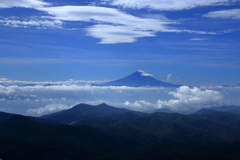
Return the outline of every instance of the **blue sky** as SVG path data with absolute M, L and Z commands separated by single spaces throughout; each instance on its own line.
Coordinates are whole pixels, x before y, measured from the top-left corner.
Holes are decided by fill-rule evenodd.
M 154 75 L 156 79 L 178 84 L 197 86 L 206 85 L 222 85 L 226 84 L 233 85 L 240 82 L 240 0 L 123 0 L 88 0 L 84 1 L 68 0 L 0 0 L 0 78 L 3 80 L 27 82 L 47 82 L 66 81 L 70 79 L 91 81 L 100 80 L 115 80 L 128 75 L 140 69 Z

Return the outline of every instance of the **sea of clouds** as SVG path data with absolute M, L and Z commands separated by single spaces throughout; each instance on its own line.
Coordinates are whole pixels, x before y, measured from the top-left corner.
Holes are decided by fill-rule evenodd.
M 38 116 L 55 112 L 70 108 L 79 103 L 85 103 L 95 105 L 103 103 L 116 107 L 140 111 L 159 109 L 166 108 L 178 112 L 196 111 L 202 108 L 208 108 L 226 105 L 240 105 L 240 87 L 206 86 L 191 87 L 187 86 L 182 86 L 178 88 L 148 87 L 109 86 L 92 86 L 91 83 L 99 83 L 102 81 L 77 81 L 73 80 L 56 82 L 39 82 L 19 81 L 15 81 L 4 78 L 0 78 L 0 111 L 29 115 Z

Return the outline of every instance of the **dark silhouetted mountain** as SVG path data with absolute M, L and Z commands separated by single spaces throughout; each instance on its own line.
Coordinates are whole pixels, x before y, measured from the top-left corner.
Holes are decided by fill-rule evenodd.
M 95 85 L 100 86 L 126 86 L 135 87 L 148 86 L 152 86 L 169 87 L 180 87 L 180 85 L 177 85 L 160 81 L 152 77 L 153 76 L 146 73 L 143 71 L 140 70 L 124 78 L 117 80 L 104 83 L 98 84 Z
M 84 104 L 79 104 L 69 109 L 65 110 L 55 113 L 47 115 L 42 116 L 42 118 L 51 119 L 58 122 L 66 124 L 70 124 L 75 123 L 81 121 L 93 120 L 100 119 L 106 119 L 117 116 L 121 114 L 123 114 L 127 112 L 134 112 L 129 110 L 121 108 L 117 108 L 109 106 L 106 104 L 101 104 L 96 106 L 92 105 Z M 135 113 L 139 113 L 137 112 L 135 112 Z
M 0 112 L 0 123 L 1 123 L 5 121 L 11 117 L 16 116 L 16 114 L 7 113 L 3 112 Z
M 45 123 L 54 124 L 58 124 L 57 122 L 49 119 L 37 118 L 39 117 L 26 116 L 27 118 L 33 121 L 38 122 Z M 2 123 L 10 118 L 14 116 L 21 116 L 19 115 L 10 113 L 0 112 L 0 123 Z
M 30 120 L 26 117 L 22 116 L 15 116 L 10 118 L 1 124 L 0 125 L 0 155 L 1 159 L 12 160 L 16 159 L 23 160 L 32 160 L 30 159 L 39 160 L 45 159 L 58 160 L 83 160 L 102 155 L 109 153 L 116 153 L 120 154 L 129 150 L 138 148 L 139 143 L 98 129 L 85 126 L 78 126 L 76 127 L 64 125 L 54 125 L 42 123 L 35 122 Z
M 230 143 L 198 143 L 191 141 L 165 141 L 165 142 L 150 146 L 143 149 L 138 150 L 133 153 L 131 158 L 135 160 L 149 160 L 147 159 L 156 160 L 162 159 L 167 160 L 210 160 L 214 159 L 221 160 L 238 160 L 239 158 L 239 146 L 240 142 Z
M 11 117 L 4 122 L 5 123 L 0 124 L 0 128 L 1 132 L 2 133 L 6 135 L 23 139 L 30 139 L 34 138 L 34 134 L 35 134 L 44 126 L 48 124 L 44 123 L 41 123 L 35 122 L 31 120 L 24 116 L 20 115 L 16 115 L 16 116 Z
M 189 116 L 194 116 L 195 118 L 208 120 L 211 121 L 219 123 L 226 125 L 231 126 L 231 124 L 235 121 L 239 120 L 240 119 L 240 115 L 238 114 L 226 112 L 219 111 L 215 111 L 211 109 L 202 109 L 197 112 Z
M 175 140 L 183 140 L 206 141 L 232 141 L 240 139 L 240 131 L 238 128 L 239 121 L 236 121 L 240 118 L 239 114 L 232 119 L 232 114 L 228 113 L 222 113 L 214 115 L 204 114 L 205 116 L 199 114 L 189 115 L 184 115 L 176 113 L 164 113 L 157 112 L 147 115 L 139 115 L 134 118 L 130 119 L 125 119 L 121 118 L 117 119 L 107 120 L 80 122 L 77 124 L 83 124 L 98 128 L 119 135 L 136 140 L 145 141 L 152 141 Z M 226 121 L 226 123 L 222 123 L 222 121 Z
M 119 111 L 113 110 L 114 114 L 110 114 L 110 118 L 96 118 L 86 119 L 73 125 L 67 125 L 43 123 L 31 120 L 27 117 L 19 115 L 9 117 L 0 124 L 0 159 L 7 160 L 40 160 L 44 159 L 59 160 L 106 160 L 110 159 L 119 160 L 137 160 L 160 159 L 170 160 L 174 159 L 189 160 L 210 160 L 214 159 L 225 160 L 235 160 L 239 159 L 240 153 L 240 115 L 217 111 L 209 111 L 203 110 L 197 114 L 185 115 L 174 113 L 169 113 L 157 112 L 150 114 L 142 114 L 135 112 L 127 112 L 119 114 Z M 77 112 L 85 107 L 85 112 L 92 107 L 98 107 L 82 104 L 77 107 L 73 107 L 71 112 Z M 109 111 L 112 107 L 102 104 L 102 109 Z M 93 115 L 100 116 L 102 112 L 95 110 Z

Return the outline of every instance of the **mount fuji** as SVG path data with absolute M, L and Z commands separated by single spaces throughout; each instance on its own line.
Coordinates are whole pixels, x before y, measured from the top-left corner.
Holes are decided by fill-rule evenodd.
M 134 87 L 151 86 L 168 87 L 179 87 L 182 85 L 178 85 L 164 82 L 158 80 L 154 78 L 153 79 L 153 75 L 147 73 L 141 70 L 139 70 L 124 78 L 117 80 L 104 83 L 96 84 L 93 85 L 100 86 L 127 86 Z

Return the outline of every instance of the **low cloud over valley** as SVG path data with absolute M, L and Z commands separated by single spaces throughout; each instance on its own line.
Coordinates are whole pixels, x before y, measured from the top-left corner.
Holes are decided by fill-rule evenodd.
M 150 87 L 139 87 L 117 86 L 92 86 L 91 83 L 98 83 L 98 81 L 75 81 L 73 80 L 57 82 L 39 82 L 17 81 L 9 80 L 3 77 L 0 82 L 0 102 L 2 111 L 34 115 L 42 115 L 51 113 L 70 108 L 79 103 L 97 104 L 104 103 L 117 107 L 140 111 L 166 108 L 175 111 L 180 111 L 197 110 L 203 108 L 208 108 L 226 105 L 239 105 L 240 95 L 240 87 L 236 86 L 234 87 L 212 86 L 193 87 L 183 86 L 176 88 Z

